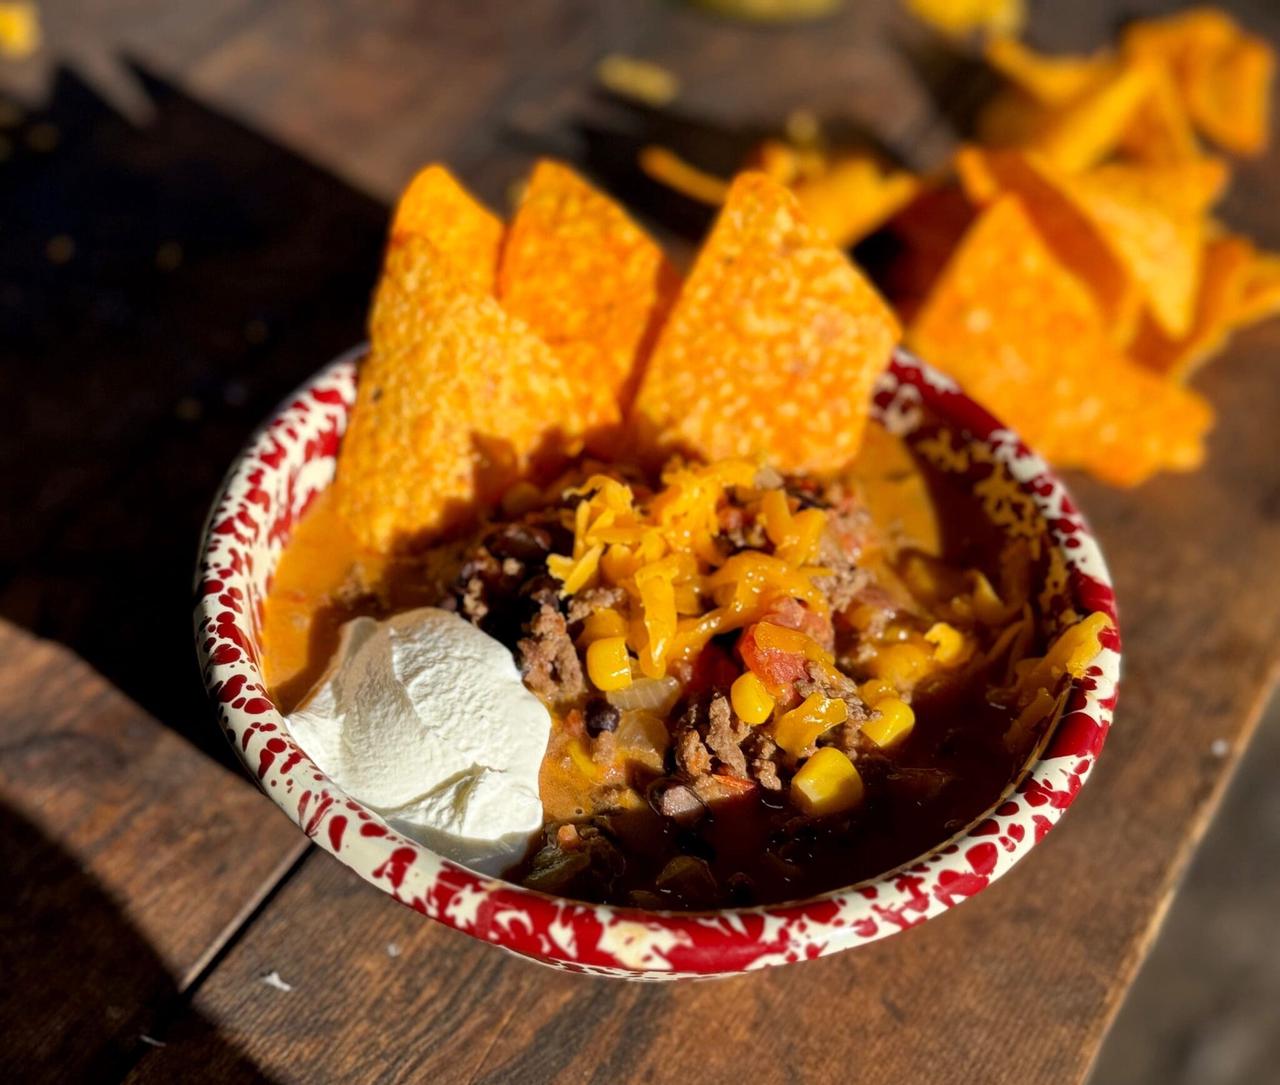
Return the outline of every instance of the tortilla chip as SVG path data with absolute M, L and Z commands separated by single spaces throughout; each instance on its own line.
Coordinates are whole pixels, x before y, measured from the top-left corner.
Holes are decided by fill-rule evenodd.
M 407 235 L 420 236 L 430 240 L 464 278 L 484 293 L 493 293 L 503 230 L 502 222 L 467 192 L 445 167 L 433 163 L 421 170 L 403 192 L 395 210 L 391 228 L 392 240 Z
M 1121 44 L 1126 55 L 1165 64 L 1177 84 L 1192 120 L 1202 132 L 1224 148 L 1240 154 L 1255 154 L 1266 148 L 1269 132 L 1270 86 L 1276 64 L 1273 50 L 1264 40 L 1246 32 L 1228 15 L 1217 8 L 1195 8 L 1164 18 L 1137 22 L 1126 29 Z
M 885 169 L 871 156 L 857 155 L 835 160 L 822 176 L 795 184 L 794 190 L 805 216 L 814 227 L 825 231 L 839 247 L 851 246 L 876 229 L 912 199 L 920 187 L 919 179 L 906 171 Z
M 985 151 L 975 148 L 963 148 L 956 156 L 956 170 L 967 193 L 975 203 L 988 204 L 1009 191 L 1018 195 L 1041 237 L 1049 244 L 1059 262 L 1090 290 L 1112 338 L 1118 345 L 1128 341 L 1136 326 L 1141 298 L 1134 277 L 1117 252 L 1100 233 L 1081 207 L 1063 193 L 1060 175 L 1045 162 L 1017 151 Z
M 965 237 L 909 331 L 908 342 L 925 359 L 947 371 L 992 412 L 1018 430 L 1030 446 L 1059 465 L 1084 467 L 1103 480 L 1120 485 L 1135 485 L 1161 469 L 1192 470 L 1203 461 L 1203 436 L 1212 423 L 1212 409 L 1201 397 L 1134 364 L 1107 342 L 1101 318 L 1087 291 L 1058 261 L 1017 196 L 1004 196 L 985 210 Z
M 469 523 L 518 479 L 530 472 L 549 469 L 577 450 L 574 438 L 581 430 L 578 404 L 557 356 L 518 321 L 508 316 L 495 299 L 477 292 L 439 248 L 418 234 L 404 233 L 391 241 L 370 319 L 371 352 L 361 367 L 356 402 L 340 451 L 335 485 L 339 510 L 363 544 L 380 549 L 401 548 Z
M 1016 34 L 1026 22 L 1025 0 L 905 0 L 906 6 L 915 16 L 948 36 L 959 37 L 977 30 L 1006 34 Z
M 1112 59 L 1105 54 L 1085 56 L 1051 56 L 1037 52 L 1015 38 L 1007 36 L 997 36 L 990 39 L 984 47 L 984 58 L 993 69 L 1036 102 L 1051 106 L 1067 104 L 1101 82 L 1112 69 Z
M 1225 346 L 1233 329 L 1238 325 L 1241 302 L 1249 273 L 1256 255 L 1253 246 L 1244 238 L 1229 235 L 1211 240 L 1205 248 L 1203 272 L 1194 322 L 1188 334 L 1176 340 L 1167 336 L 1150 317 L 1145 317 L 1129 350 L 1130 356 L 1147 367 L 1178 380 L 1184 380 Z
M 1167 68 L 1159 67 L 1152 70 L 1152 85 L 1149 93 L 1138 107 L 1119 139 L 1118 148 L 1122 154 L 1141 162 L 1163 165 L 1197 159 L 1202 153 L 1184 104 L 1172 77 Z
M 1040 157 L 1009 152 L 984 152 L 968 149 L 957 156 L 957 168 L 974 200 L 990 202 L 993 187 L 1021 195 L 1041 231 L 1069 269 L 1091 287 L 1108 321 L 1119 330 L 1115 341 L 1124 342 L 1133 328 L 1131 296 L 1124 283 L 1133 283 L 1164 332 L 1173 337 L 1185 336 L 1193 319 L 1205 232 L 1204 213 L 1220 194 L 1228 176 L 1221 161 L 1202 157 L 1164 166 L 1109 164 L 1075 176 L 1059 170 Z
M 1051 112 L 1043 118 L 1043 125 L 1022 144 L 1064 170 L 1074 172 L 1086 169 L 1101 161 L 1111 153 L 1132 124 L 1136 114 L 1152 93 L 1157 77 L 1158 67 L 1149 64 L 1134 63 L 1117 66 L 1112 74 L 1060 109 Z
M 840 251 L 806 222 L 792 193 L 761 173 L 739 174 L 661 333 L 634 403 L 633 426 L 641 452 L 654 459 L 677 450 L 711 459 L 763 455 L 781 471 L 830 472 L 850 462 L 860 445 L 873 383 L 887 364 L 900 329 L 887 305 Z
M 560 357 L 575 395 L 581 400 L 593 448 L 607 447 L 610 431 L 615 434 L 657 330 L 678 287 L 678 278 L 658 246 L 617 204 L 563 164 L 545 160 L 537 163 L 509 229 L 498 274 L 498 297 L 507 311 L 529 325 Z
M 1237 326 L 1254 323 L 1280 314 L 1280 254 L 1265 252 L 1255 252 L 1246 273 L 1236 305 L 1235 319 Z
M 1148 167 L 1119 164 L 1106 165 L 1064 182 L 1064 192 L 1089 218 L 1127 268 L 1141 290 L 1156 322 L 1167 334 L 1177 337 L 1188 333 L 1194 316 L 1205 233 L 1205 213 L 1221 192 L 1227 174 L 1219 161 L 1205 159 L 1176 165 Z

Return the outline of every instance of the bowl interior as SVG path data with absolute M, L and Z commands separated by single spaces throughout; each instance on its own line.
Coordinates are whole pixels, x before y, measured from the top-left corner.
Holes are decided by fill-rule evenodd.
M 874 940 L 934 916 L 980 890 L 1010 867 L 1053 826 L 1084 783 L 1110 724 L 1119 667 L 1119 640 L 1114 631 L 1095 666 L 1070 690 L 1063 715 L 1029 759 L 1020 777 L 970 827 L 897 870 L 806 902 L 706 914 L 642 912 L 561 900 L 473 873 L 402 837 L 326 778 L 293 742 L 265 687 L 258 665 L 260 612 L 273 569 L 296 521 L 333 478 L 336 453 L 354 396 L 358 348 L 335 361 L 282 405 L 230 471 L 208 520 L 196 581 L 196 636 L 204 677 L 227 737 L 262 788 L 310 837 L 364 877 L 408 905 L 466 932 L 557 967 L 650 978 L 718 974 L 798 960 Z M 962 394 L 954 383 L 900 351 L 875 390 L 873 416 L 931 466 L 958 481 L 1002 532 L 1026 538 L 1034 551 L 1034 597 L 1047 630 L 1095 609 L 1116 617 L 1110 580 L 1092 535 L 1057 478 L 1013 435 Z

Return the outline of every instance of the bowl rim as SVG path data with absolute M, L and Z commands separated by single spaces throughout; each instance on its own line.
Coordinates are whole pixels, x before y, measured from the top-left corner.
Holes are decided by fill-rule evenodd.
M 1065 561 L 1068 600 L 1082 613 L 1101 609 L 1112 621 L 1102 652 L 1082 679 L 1072 680 L 1061 717 L 1002 796 L 965 828 L 902 866 L 850 886 L 792 902 L 700 912 L 652 911 L 566 900 L 474 872 L 399 834 L 326 777 L 293 741 L 257 670 L 256 575 L 264 586 L 292 526 L 332 477 L 334 457 L 354 398 L 356 364 L 367 348 L 362 344 L 339 356 L 308 379 L 267 418 L 229 468 L 205 520 L 196 568 L 194 617 L 197 655 L 221 728 L 252 778 L 312 840 L 400 902 L 471 936 L 560 969 L 634 978 L 662 979 L 722 975 L 817 957 L 880 939 L 947 911 L 1005 874 L 1056 824 L 1086 781 L 1111 725 L 1119 684 L 1121 645 L 1114 590 L 1098 543 L 1059 478 L 1016 435 L 963 393 L 956 383 L 899 347 L 874 394 L 880 417 L 906 426 L 925 407 L 944 425 L 989 448 L 1035 505 L 1050 541 Z

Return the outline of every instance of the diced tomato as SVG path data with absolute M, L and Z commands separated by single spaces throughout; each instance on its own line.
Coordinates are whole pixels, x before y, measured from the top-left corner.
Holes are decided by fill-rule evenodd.
M 737 648 L 745 666 L 758 676 L 775 699 L 785 705 L 795 698 L 794 683 L 807 674 L 806 661 L 803 655 L 774 648 L 764 648 L 758 642 L 755 635 L 755 625 L 747 627 L 739 638 Z
M 802 603 L 790 597 L 786 597 L 776 601 L 762 619 L 773 624 L 805 633 L 829 651 L 834 644 L 834 633 L 831 620 L 811 610 Z

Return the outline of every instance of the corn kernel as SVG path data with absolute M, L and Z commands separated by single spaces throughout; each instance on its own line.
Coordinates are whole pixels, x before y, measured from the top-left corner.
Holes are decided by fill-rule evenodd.
M 599 689 L 606 692 L 624 689 L 632 684 L 630 661 L 627 651 L 625 637 L 612 635 L 593 642 L 587 647 L 586 658 L 588 675 L 593 684 Z
M 919 678 L 925 674 L 928 668 L 929 658 L 924 649 L 911 642 L 901 642 L 888 645 L 878 650 L 870 664 L 874 676 L 885 680 L 900 690 L 910 689 Z
M 858 770 L 845 754 L 831 746 L 817 751 L 793 777 L 790 792 L 792 801 L 802 812 L 810 816 L 821 816 L 844 812 L 858 805 L 864 797 L 864 785 Z
M 752 726 L 756 726 L 765 722 L 771 715 L 775 706 L 775 700 L 769 694 L 760 678 L 751 672 L 745 672 L 734 681 L 730 690 L 730 699 L 734 711 L 742 721 Z
M 859 695 L 868 706 L 874 707 L 881 701 L 887 698 L 896 696 L 897 690 L 887 682 L 881 679 L 869 679 L 861 684 L 858 689 Z
M 937 622 L 924 635 L 924 639 L 934 645 L 934 659 L 944 667 L 954 667 L 964 662 L 971 653 L 971 645 L 959 630 L 945 622 Z
M 778 746 L 793 756 L 799 756 L 816 742 L 817 738 L 830 729 L 845 721 L 848 715 L 846 702 L 841 699 L 829 699 L 815 692 L 808 697 L 797 707 L 786 713 L 778 720 L 775 730 L 774 739 Z
M 912 708 L 899 698 L 891 697 L 876 702 L 875 709 L 879 712 L 879 716 L 863 724 L 860 733 L 866 736 L 882 748 L 886 748 L 906 737 L 914 727 L 915 717 Z
M 628 623 L 621 613 L 611 608 L 605 608 L 591 613 L 585 621 L 579 643 L 588 644 L 609 637 L 625 637 L 628 631 Z

